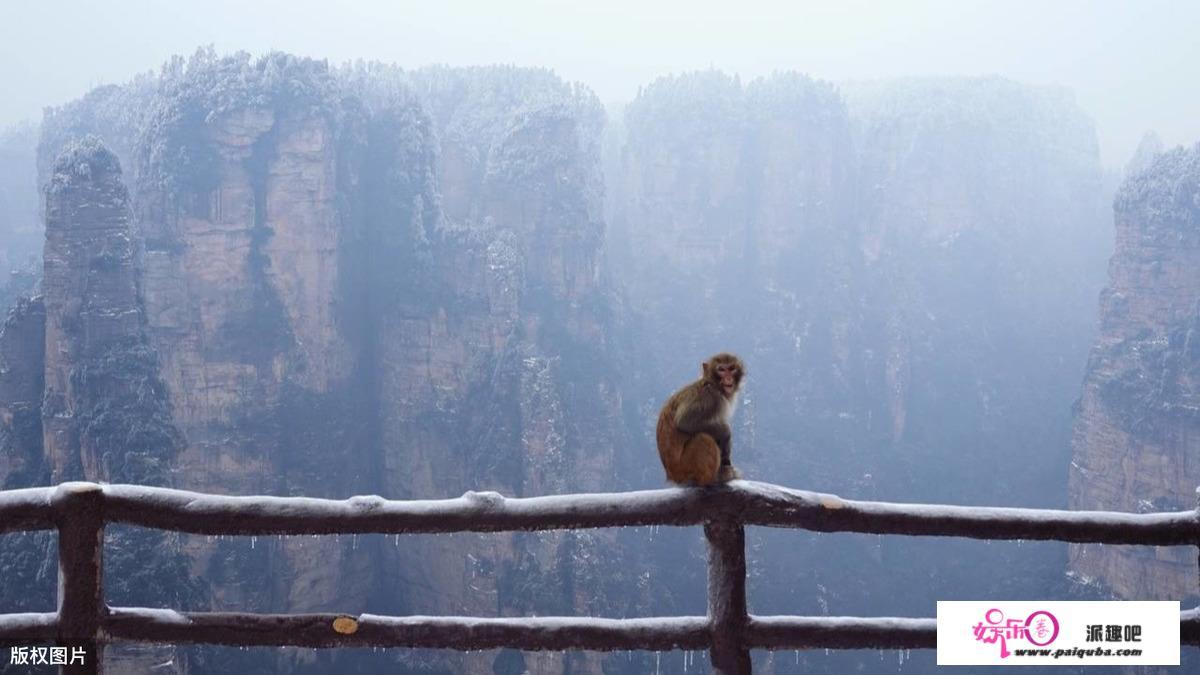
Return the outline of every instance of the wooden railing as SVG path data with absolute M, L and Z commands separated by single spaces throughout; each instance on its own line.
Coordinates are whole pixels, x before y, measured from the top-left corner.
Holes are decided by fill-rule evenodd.
M 891 649 L 932 648 L 937 644 L 934 618 L 755 616 L 747 613 L 744 525 L 798 528 L 822 532 L 847 532 L 1169 546 L 1200 546 L 1200 511 L 1150 514 L 970 507 L 853 501 L 751 481 L 737 481 L 721 487 L 507 499 L 496 493 L 468 493 L 454 500 L 390 501 L 377 497 L 355 497 L 341 501 L 306 498 L 230 497 L 140 486 L 81 483 L 0 492 L 0 532 L 58 529 L 59 541 L 58 612 L 0 615 L 0 642 L 54 641 L 61 645 L 85 645 L 94 656 L 88 664 L 63 666 L 63 673 L 96 673 L 102 669 L 100 645 L 113 642 L 194 643 L 252 646 L 437 648 L 475 650 L 505 647 L 526 650 L 709 650 L 714 672 L 729 675 L 751 673 L 749 649 Z M 106 607 L 101 587 L 104 526 L 110 522 L 197 534 L 222 535 L 479 532 L 660 525 L 703 526 L 709 547 L 708 616 L 605 619 L 584 617 L 508 618 L 188 612 L 158 609 Z M 1184 644 L 1200 645 L 1200 608 L 1181 612 L 1181 637 Z

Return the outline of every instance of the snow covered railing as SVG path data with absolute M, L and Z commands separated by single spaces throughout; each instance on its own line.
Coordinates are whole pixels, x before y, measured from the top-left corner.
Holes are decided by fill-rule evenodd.
M 472 650 L 505 647 L 528 650 L 634 650 L 709 649 L 715 673 L 750 673 L 749 649 L 854 648 L 906 649 L 935 647 L 936 633 L 933 618 L 752 616 L 747 612 L 744 525 L 786 527 L 820 531 L 1152 545 L 1200 545 L 1200 511 L 1150 514 L 859 502 L 752 481 L 735 481 L 724 486 L 522 498 L 471 492 L 455 499 L 392 501 L 373 496 L 334 500 L 293 497 L 231 497 L 141 486 L 80 483 L 0 492 L 0 533 L 44 529 L 59 530 L 58 612 L 0 615 L 0 641 L 48 641 L 92 647 L 108 642 L 194 643 L 253 646 L 442 648 Z M 708 616 L 605 619 L 582 617 L 498 618 L 310 614 L 190 613 L 156 609 L 106 607 L 101 590 L 103 529 L 107 522 L 208 535 L 479 532 L 659 525 L 703 525 L 709 545 Z M 1200 646 L 1200 609 L 1181 613 L 1182 642 Z M 98 658 L 85 666 L 65 666 L 62 672 L 98 672 Z

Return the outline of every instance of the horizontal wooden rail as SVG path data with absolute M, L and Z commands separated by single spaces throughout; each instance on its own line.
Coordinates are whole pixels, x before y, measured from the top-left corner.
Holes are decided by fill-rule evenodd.
M 747 641 L 751 647 L 770 649 L 804 649 L 815 648 L 838 649 L 920 649 L 936 647 L 936 619 L 930 618 L 870 617 L 811 617 L 789 616 L 751 616 L 747 628 Z
M 47 613 L 24 613 L 4 614 L 0 615 L 0 641 L 11 642 L 34 641 L 47 641 L 54 640 L 58 635 L 58 615 L 55 611 Z
M 55 516 L 51 500 L 56 489 L 52 487 L 41 487 L 0 491 L 0 533 L 54 529 L 55 525 Z
M 706 649 L 709 643 L 709 624 L 705 617 L 615 619 L 555 617 L 492 618 L 411 616 L 393 617 L 364 614 L 356 616 L 329 614 L 268 615 L 231 613 L 178 613 L 168 610 L 126 609 L 114 608 L 104 623 L 103 632 L 117 639 L 171 643 L 212 643 L 249 646 L 450 648 L 476 650 L 506 647 L 527 650 L 641 650 Z
M 1113 512 L 953 506 L 859 501 L 750 481 L 736 481 L 723 486 L 700 489 L 676 488 L 618 493 L 598 493 L 510 499 L 493 492 L 470 492 L 457 499 L 394 501 L 372 496 L 333 500 L 300 497 L 222 496 L 162 488 L 125 485 L 101 485 L 106 521 L 198 534 L 223 535 L 479 532 L 592 528 L 652 525 L 692 526 L 723 519 L 745 525 L 796 528 L 819 531 L 999 539 L 1055 540 L 1068 542 L 1146 545 L 1196 545 L 1200 538 L 1200 519 L 1196 511 L 1142 514 Z M 50 501 L 55 488 L 37 488 L 0 492 L 0 532 L 53 528 L 58 525 Z
M 319 614 L 273 614 L 190 612 L 143 608 L 111 608 L 101 623 L 101 635 L 107 640 L 172 644 L 218 644 L 240 646 L 442 648 L 475 650 L 508 647 L 532 651 L 582 649 L 599 651 L 636 650 L 706 649 L 709 643 L 707 617 L 655 617 L 624 619 L 604 619 L 581 617 L 497 618 Z M 923 649 L 936 647 L 936 630 L 934 618 L 761 616 L 749 615 L 743 642 L 751 649 Z M 58 627 L 55 613 L 0 615 L 0 642 L 30 642 L 54 640 Z M 1200 608 L 1181 612 L 1181 643 L 1200 647 Z M 339 632 L 333 625 L 338 620 L 354 628 L 352 633 Z
M 1151 514 L 933 505 L 859 501 L 750 481 L 735 481 L 721 486 L 509 499 L 493 492 L 470 492 L 456 499 L 393 501 L 373 496 L 334 500 L 299 497 L 223 496 L 141 486 L 80 483 L 0 492 L 0 533 L 57 528 L 59 537 L 59 605 L 57 613 L 0 614 L 0 641 L 48 641 L 94 647 L 109 642 L 192 643 L 252 646 L 445 648 L 471 650 L 505 647 L 529 650 L 630 650 L 709 649 L 714 674 L 742 675 L 750 672 L 749 649 L 890 649 L 933 648 L 937 642 L 934 618 L 753 616 L 747 612 L 745 592 L 744 526 L 749 525 L 844 532 L 1145 545 L 1200 545 L 1200 510 Z M 101 587 L 103 530 L 109 522 L 207 535 L 479 532 L 661 525 L 704 525 L 709 545 L 709 599 L 707 616 L 609 619 L 583 617 L 497 618 L 309 614 L 187 613 L 166 609 L 106 608 Z M 1182 643 L 1200 646 L 1200 608 L 1180 613 Z M 99 662 L 63 668 L 64 673 L 97 673 Z

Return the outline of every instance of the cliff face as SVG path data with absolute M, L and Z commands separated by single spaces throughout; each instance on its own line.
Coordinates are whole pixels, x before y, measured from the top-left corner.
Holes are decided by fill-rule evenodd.
M 46 240 L 43 281 L 46 327 L 44 417 L 43 447 L 54 483 L 83 477 L 111 481 L 115 470 L 108 460 L 118 448 L 107 447 L 79 421 L 93 409 L 108 402 L 101 399 L 112 393 L 93 377 L 115 364 L 142 334 L 142 314 L 136 286 L 128 197 L 117 158 L 92 137 L 68 149 L 56 162 L 46 195 Z M 120 377 L 120 373 L 104 373 L 101 377 Z
M 169 486 L 180 442 L 154 353 L 146 337 L 128 195 L 117 157 L 92 136 L 69 145 L 53 165 L 46 191 L 46 236 L 43 279 L 44 296 L 23 315 L 19 307 L 5 333 L 5 342 L 43 333 L 41 355 L 29 354 L 29 363 L 43 365 L 40 379 L 31 373 L 15 379 L 26 390 L 41 382 L 41 442 L 23 436 L 24 416 L 29 407 L 20 400 L 33 392 L 10 391 L 6 407 L 19 413 L 4 424 L 13 434 L 15 457 L 24 457 L 26 474 L 41 462 L 50 483 L 79 479 Z M 178 536 L 115 526 L 107 531 L 106 586 L 110 602 L 140 605 L 165 601 L 187 605 L 195 600 L 192 583 L 163 584 L 186 573 L 185 560 L 179 553 Z M 173 659 L 174 647 L 141 649 L 110 648 L 111 667 L 118 672 L 136 672 Z M 42 318 L 42 326 L 8 332 Z M 26 341 L 21 350 L 31 352 L 32 341 Z M 46 576 L 40 569 L 34 579 Z
M 992 79 L 900 82 L 834 87 L 792 74 L 743 84 L 711 72 L 664 79 L 650 86 L 624 111 L 624 140 L 611 166 L 613 260 L 650 334 L 671 337 L 647 341 L 652 363 L 671 363 L 657 390 L 690 376 L 697 364 L 672 362 L 673 354 L 735 349 L 745 353 L 753 376 L 743 409 L 753 417 L 764 395 L 771 399 L 770 413 L 742 431 L 741 456 L 764 475 L 790 475 L 851 492 L 865 487 L 863 475 L 885 473 L 932 490 L 923 497 L 972 502 L 986 496 L 945 481 L 925 482 L 917 474 L 923 461 L 934 455 L 964 475 L 1011 459 L 1012 433 L 1024 434 L 1017 455 L 1038 465 L 1039 489 L 1021 489 L 1035 503 L 1056 503 L 1041 487 L 1054 490 L 1052 447 L 1066 439 L 1071 380 L 1082 366 L 1093 322 L 1083 305 L 1098 289 L 1105 250 L 1096 141 L 1090 123 L 1064 94 Z M 994 498 L 1012 499 L 1011 485 L 996 486 Z M 770 363 L 769 372 L 755 372 L 754 363 Z
M 869 340 L 882 372 L 891 444 L 916 456 L 891 469 L 915 473 L 932 456 L 946 470 L 965 477 L 987 474 L 997 479 L 981 492 L 975 484 L 941 485 L 934 494 L 947 501 L 1019 502 L 1026 505 L 1061 506 L 1065 447 L 1074 392 L 1070 382 L 1078 377 L 1095 328 L 1088 307 L 1100 287 L 1108 246 L 1097 144 L 1092 124 L 1063 90 L 1028 87 L 996 78 L 969 80 L 923 80 L 845 86 L 846 95 L 855 121 L 857 167 L 854 217 L 861 231 L 857 247 L 865 263 L 871 316 L 876 323 Z
M 137 211 L 143 263 L 142 282 L 148 331 L 184 444 L 173 466 L 177 484 L 204 491 L 234 494 L 299 494 L 333 497 L 378 490 L 370 476 L 371 397 L 356 376 L 370 365 L 362 351 L 364 318 L 355 313 L 357 295 L 349 242 L 361 234 L 362 194 L 358 184 L 363 112 L 338 100 L 335 78 L 322 64 L 278 55 L 257 61 L 200 54 L 185 66 L 165 73 L 138 145 Z M 374 587 L 366 550 L 350 538 L 268 540 L 248 547 L 238 541 L 186 539 L 193 574 L 211 584 L 207 608 L 261 611 L 313 611 L 339 607 L 364 609 Z M 275 655 L 237 654 L 228 662 L 197 657 L 207 668 L 260 668 Z M 310 653 L 280 655 L 289 670 L 313 659 Z
M 40 484 L 48 482 L 42 450 L 42 424 L 41 415 L 45 376 L 44 354 L 45 334 L 45 302 L 40 298 L 20 300 L 9 313 L 0 331 L 0 483 L 5 489 Z
M 430 136 L 437 140 L 437 161 L 432 164 L 443 218 L 428 240 L 428 274 L 389 311 L 382 312 L 378 335 L 380 418 L 384 494 L 419 498 L 483 489 L 519 495 L 598 490 L 611 484 L 614 452 L 624 441 L 619 390 L 608 369 L 607 302 L 598 267 L 602 234 L 598 145 L 601 114 L 595 99 L 546 73 L 504 68 L 458 70 L 428 69 L 406 78 L 431 114 Z M 610 601 L 578 582 L 608 555 L 611 535 L 546 533 L 541 535 L 499 534 L 486 537 L 418 538 L 401 547 L 383 549 L 389 567 L 405 571 L 394 581 L 405 613 L 497 615 L 581 613 Z M 557 673 L 573 667 L 598 673 L 599 655 L 439 654 L 434 661 L 453 672 L 490 672 L 497 658 L 516 659 L 533 673 Z
M 41 245 L 41 230 L 37 202 L 37 192 L 32 170 L 35 163 L 38 134 L 37 125 L 22 124 L 0 130 L 0 310 L 7 311 L 18 295 L 30 292 L 35 278 L 36 257 Z
M 0 327 L 0 484 L 6 489 L 49 484 L 50 476 L 42 450 L 42 398 L 44 390 L 45 305 L 40 298 L 18 300 Z M 57 573 L 54 536 L 45 531 L 7 534 L 0 550 L 0 567 L 6 581 L 0 588 L 0 602 L 6 612 L 47 611 L 54 607 L 53 599 Z
M 824 417 L 848 410 L 846 402 L 864 387 L 858 343 L 861 264 L 853 254 L 854 227 L 847 210 L 851 184 L 850 121 L 844 103 L 832 86 L 796 75 L 781 75 L 745 86 L 718 72 L 660 79 L 624 111 L 625 136 L 617 175 L 611 175 L 613 262 L 638 317 L 637 334 L 651 337 L 641 341 L 639 363 L 655 364 L 636 375 L 647 378 L 640 412 L 651 420 L 665 393 L 699 373 L 699 360 L 720 350 L 734 350 L 747 358 L 751 384 L 738 415 L 738 455 L 765 476 L 796 460 L 818 473 L 822 463 L 793 447 L 787 459 L 761 449 L 777 445 L 822 446 Z M 776 395 L 770 408 L 778 417 L 759 419 L 755 403 L 766 390 Z M 655 480 L 658 467 L 643 465 L 645 480 Z M 764 373 L 754 364 L 772 364 Z
M 998 79 L 927 80 L 834 86 L 793 75 L 742 83 L 712 72 L 667 78 L 645 88 L 623 114 L 624 135 L 609 158 L 614 266 L 624 281 L 641 341 L 635 362 L 653 364 L 635 380 L 636 406 L 649 421 L 666 392 L 697 373 L 699 358 L 725 348 L 745 357 L 750 377 L 735 422 L 734 458 L 747 475 L 787 484 L 810 485 L 862 498 L 1063 507 L 1073 380 L 1080 376 L 1094 328 L 1089 305 L 1102 284 L 1105 239 L 1097 142 L 1089 121 L 1063 92 L 1027 87 Z M 755 612 L 914 613 L 933 599 L 979 592 L 981 578 L 993 580 L 996 596 L 1061 592 L 1029 585 L 1061 575 L 1061 549 L 1004 547 L 960 564 L 967 547 L 951 542 L 817 538 L 810 546 L 795 546 L 796 535 L 752 534 L 758 577 L 750 598 Z M 657 608 L 683 609 L 693 578 L 673 574 L 651 586 Z M 841 672 L 863 667 L 852 654 L 806 661 L 805 668 Z M 653 556 L 669 559 L 668 545 L 653 544 Z M 652 447 L 647 421 L 641 447 Z M 658 477 L 647 463 L 646 484 Z
M 94 92 L 46 117 L 39 158 L 47 201 L 46 296 L 13 312 L 0 340 L 0 433 L 7 486 L 65 476 L 161 483 L 211 492 L 436 498 L 479 489 L 520 496 L 663 485 L 649 430 L 664 396 L 697 373 L 700 358 L 727 348 L 746 356 L 751 377 L 736 418 L 735 459 L 749 476 L 870 498 L 1059 506 L 1071 391 L 1086 347 L 1103 245 L 1095 141 L 1087 121 L 1062 95 L 995 80 L 920 81 L 843 88 L 789 73 L 746 84 L 713 72 L 657 81 L 625 110 L 621 135 L 608 137 L 607 177 L 600 171 L 602 113 L 593 95 L 542 70 L 429 68 L 412 73 L 374 64 L 340 70 L 284 55 L 219 57 L 202 52 L 152 78 Z M 703 613 L 703 554 L 695 531 L 658 534 L 622 531 L 439 537 L 138 540 L 121 533 L 109 601 L 206 609 L 434 614 L 623 616 Z M 755 612 L 922 613 L 929 598 L 978 587 L 978 577 L 1051 566 L 1028 546 L 968 567 L 948 547 L 839 540 L 830 551 L 793 545 L 796 535 L 753 534 Z M 654 656 L 179 650 L 168 658 L 186 672 L 339 670 L 478 673 L 647 672 Z M 100 134 L 113 152 L 95 150 L 60 178 L 52 157 L 80 133 Z M 9 555 L 0 564 L 49 590 L 52 573 Z M 171 574 L 201 580 L 171 599 L 153 596 Z M 150 547 L 170 553 L 139 577 L 135 554 Z M 855 664 L 834 660 L 804 667 L 837 671 Z M 130 167 L 128 204 L 116 160 Z
M 43 377 L 13 367 L 0 374 L 5 443 L 22 446 L 6 457 L 5 472 L 16 482 L 45 464 L 55 477 L 161 483 L 218 493 L 329 496 L 376 493 L 396 498 L 443 497 L 481 488 L 522 495 L 610 488 L 616 447 L 627 448 L 620 391 L 609 367 L 610 298 L 600 271 L 602 224 L 598 139 L 603 117 L 593 97 L 545 72 L 508 68 L 406 72 L 372 65 L 335 72 L 320 63 L 276 54 L 259 60 L 200 52 L 188 62 L 173 61 L 156 80 L 100 90 L 47 117 L 42 154 L 70 148 L 58 165 L 43 159 L 42 181 L 48 185 L 44 345 L 40 350 L 41 305 L 22 305 L 0 339 L 5 358 L 44 359 Z M 370 538 L 300 538 L 244 542 L 188 537 L 157 544 L 119 535 L 112 573 L 146 581 L 120 561 L 147 545 L 171 552 L 149 577 L 171 570 L 202 582 L 174 598 L 147 598 L 118 581 L 109 588 L 110 602 L 256 611 L 329 611 L 492 615 L 600 612 L 628 595 L 600 596 L 591 581 L 613 559 L 612 536 L 585 534 L 407 539 L 401 547 Z M 126 654 L 118 670 L 136 671 L 153 657 L 188 673 L 263 668 L 395 667 L 489 673 L 497 660 L 538 673 L 601 669 L 597 655 L 437 654 L 373 656 L 303 651 L 235 653 L 219 650 L 183 650 L 170 654 Z M 121 402 L 135 376 L 154 393 L 145 410 L 121 406 L 116 427 L 95 424 L 103 397 Z M 161 435 L 121 455 L 105 445 L 137 418 Z M 48 410 L 42 435 L 18 442 L 23 420 L 37 416 L 43 392 Z M 89 140 L 85 159 L 70 138 L 85 131 L 114 139 L 115 154 Z M 133 163 L 129 203 L 116 154 Z M 151 444 L 164 450 L 142 474 L 135 471 Z M 119 115 L 116 102 L 135 100 L 138 112 Z
M 1100 299 L 1101 333 L 1092 350 L 1075 419 L 1070 478 L 1071 508 L 1146 512 L 1195 509 L 1195 491 L 1200 482 L 1199 447 L 1200 415 L 1200 311 L 1195 290 L 1200 287 L 1200 146 L 1163 153 L 1124 182 L 1115 200 L 1116 248 L 1109 266 L 1109 282 Z M 1087 579 L 1097 581 L 1122 599 L 1195 599 L 1195 555 L 1185 549 L 1165 548 L 1071 546 L 1070 569 Z

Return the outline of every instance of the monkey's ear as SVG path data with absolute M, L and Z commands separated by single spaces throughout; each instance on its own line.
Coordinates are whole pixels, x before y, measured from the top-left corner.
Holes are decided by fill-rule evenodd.
M 707 361 L 702 363 L 702 377 L 707 377 L 709 374 L 710 365 Z

